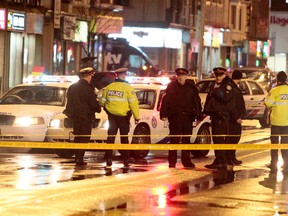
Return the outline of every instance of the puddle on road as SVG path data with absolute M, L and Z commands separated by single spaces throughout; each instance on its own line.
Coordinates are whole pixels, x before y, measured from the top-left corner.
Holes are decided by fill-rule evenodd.
M 194 180 L 190 182 L 186 182 L 171 186 L 169 191 L 165 193 L 161 192 L 160 188 L 152 189 L 153 193 L 148 195 L 149 197 L 145 194 L 138 194 L 137 197 L 142 197 L 141 201 L 137 202 L 137 198 L 132 199 L 133 204 L 127 202 L 105 210 L 97 210 L 92 212 L 86 213 L 76 214 L 72 216 L 87 215 L 85 216 L 94 215 L 123 215 L 125 214 L 130 215 L 134 215 L 135 212 L 140 213 L 142 209 L 146 209 L 157 207 L 160 209 L 172 207 L 173 208 L 182 207 L 186 208 L 190 206 L 190 205 L 194 206 L 194 204 L 190 202 L 181 201 L 173 201 L 173 198 L 180 195 L 185 195 L 193 193 L 200 191 L 212 189 L 216 189 L 221 185 L 230 183 L 234 181 L 255 178 L 266 175 L 269 171 L 262 169 L 255 169 L 251 170 L 227 171 L 219 171 L 211 173 L 211 174 L 200 179 Z M 144 196 L 148 198 L 145 199 Z M 138 208 L 140 211 L 137 211 Z

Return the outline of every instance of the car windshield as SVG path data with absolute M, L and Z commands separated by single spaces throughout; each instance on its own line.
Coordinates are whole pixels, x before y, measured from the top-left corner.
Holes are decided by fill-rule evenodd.
M 197 83 L 196 84 L 197 89 L 198 87 L 199 93 L 208 93 L 212 85 L 215 81 L 213 80 L 209 80 L 205 81 L 201 81 Z
M 268 81 L 268 73 L 264 70 L 258 69 L 260 70 L 251 70 L 241 69 L 241 72 L 246 74 L 246 76 L 248 79 L 252 79 L 258 81 Z
M 135 91 L 139 102 L 139 108 L 144 109 L 153 109 L 154 107 L 156 96 L 156 92 L 153 90 L 140 89 L 136 89 Z
M 38 105 L 47 105 L 60 106 L 64 106 L 66 101 L 65 102 L 66 93 L 67 89 L 63 88 L 48 86 L 19 86 L 12 89 L 3 96 L 0 100 L 0 104 L 17 104 Z

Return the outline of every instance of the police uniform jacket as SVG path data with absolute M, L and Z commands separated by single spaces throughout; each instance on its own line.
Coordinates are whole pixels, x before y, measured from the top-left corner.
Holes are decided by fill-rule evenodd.
M 288 85 L 286 84 L 281 84 L 271 89 L 268 95 L 265 100 L 265 105 L 270 109 L 271 109 L 270 117 L 270 121 L 271 125 L 278 126 L 288 126 Z
M 237 122 L 238 119 L 242 119 L 244 118 L 246 114 L 246 110 L 245 103 L 242 91 L 240 90 L 236 84 L 237 83 L 231 82 L 232 87 L 234 92 L 234 96 L 233 98 L 234 102 L 233 103 L 235 106 L 234 110 L 233 108 L 231 114 L 231 118 L 232 122 Z
M 170 82 L 166 89 L 165 94 L 165 95 L 162 100 L 161 108 L 160 113 L 160 118 L 166 118 L 170 119 L 176 117 L 178 116 L 176 115 L 186 114 L 192 119 L 193 119 L 198 116 L 202 115 L 201 99 L 200 98 L 198 93 L 198 89 L 191 83 L 186 81 L 184 85 L 179 84 L 177 80 Z
M 235 100 L 233 100 L 234 95 L 233 82 L 229 77 L 225 77 L 222 81 L 218 88 L 216 81 L 211 87 L 206 99 L 204 107 L 204 114 L 210 115 L 213 119 L 213 117 L 217 117 L 223 119 L 229 119 L 233 110 L 234 108 L 235 110 Z
M 95 119 L 95 112 L 101 112 L 101 107 L 98 100 L 97 101 L 97 96 L 94 91 L 95 90 L 93 86 L 89 84 L 86 80 L 82 79 L 81 79 L 76 83 L 72 84 L 69 88 L 67 94 L 68 101 L 67 102 L 66 109 L 62 112 L 65 114 L 69 117 L 73 118 L 75 117 L 83 119 Z
M 133 114 L 135 119 L 139 120 L 139 103 L 133 87 L 131 87 L 129 83 L 124 80 L 118 79 L 116 79 L 114 83 L 109 84 L 105 89 L 102 96 L 101 101 L 101 102 L 106 110 L 110 113 L 119 116 L 125 116 L 130 115 L 127 113 L 131 110 Z

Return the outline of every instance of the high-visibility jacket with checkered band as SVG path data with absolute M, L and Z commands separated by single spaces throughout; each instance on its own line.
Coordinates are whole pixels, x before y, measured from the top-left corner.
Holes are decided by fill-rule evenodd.
M 271 89 L 268 95 L 265 99 L 265 105 L 270 109 L 271 109 L 270 117 L 270 121 L 271 125 L 278 126 L 288 126 L 288 85 L 286 84 L 281 84 Z
M 101 102 L 107 111 L 112 114 L 119 116 L 127 116 L 128 112 L 131 110 L 135 119 L 139 121 L 139 105 L 137 97 L 135 92 L 133 88 L 130 84 L 123 80 L 118 79 L 113 83 L 112 83 L 105 87 L 105 89 L 102 95 Z

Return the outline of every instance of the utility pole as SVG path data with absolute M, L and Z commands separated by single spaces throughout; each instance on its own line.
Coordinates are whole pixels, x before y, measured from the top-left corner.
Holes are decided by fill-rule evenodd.
M 197 69 L 197 76 L 201 81 L 202 77 L 202 69 L 203 51 L 203 45 L 204 47 L 203 40 L 204 30 L 205 22 L 206 0 L 201 0 L 201 8 L 202 9 L 198 10 L 198 18 L 201 19 L 200 22 L 200 28 L 198 36 L 199 44 L 198 62 Z

